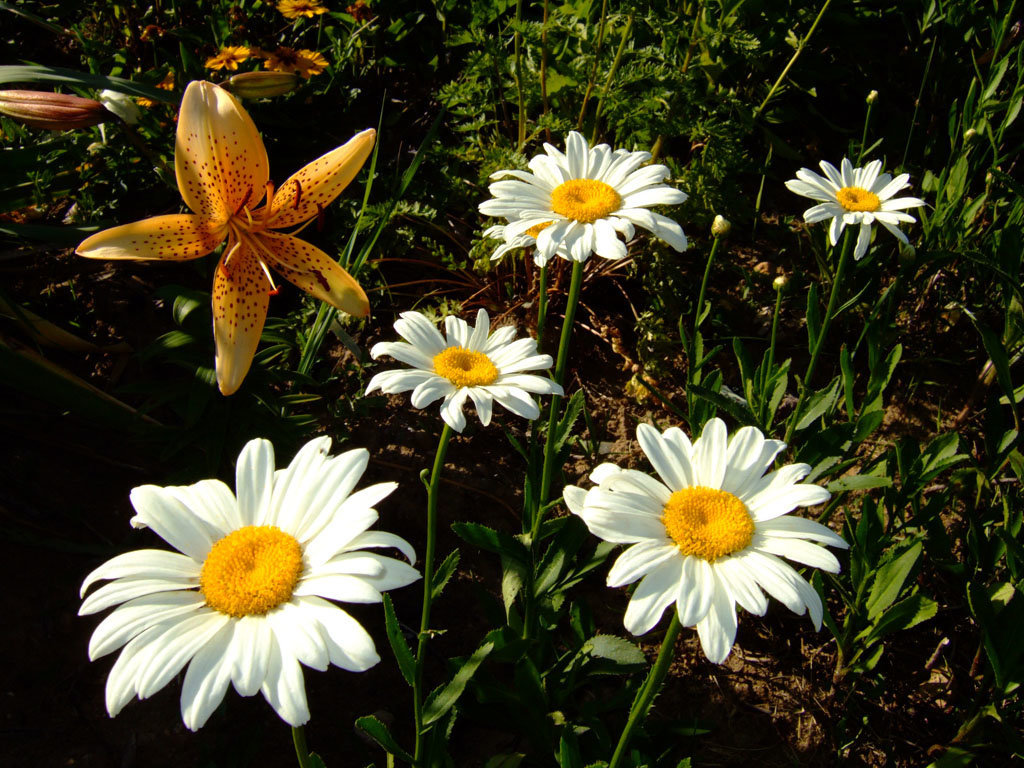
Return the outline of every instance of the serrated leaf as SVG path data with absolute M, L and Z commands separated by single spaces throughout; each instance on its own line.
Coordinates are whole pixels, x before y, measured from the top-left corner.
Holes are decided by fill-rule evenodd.
M 909 629 L 935 616 L 938 609 L 938 603 L 920 593 L 916 593 L 886 610 L 872 629 L 865 644 L 869 644 L 893 632 Z
M 491 639 L 482 644 L 458 669 L 449 683 L 432 693 L 424 705 L 422 725 L 426 726 L 435 722 L 446 714 L 454 705 L 463 692 L 469 681 L 494 647 L 495 641 Z M 488 637 L 500 634 L 501 630 L 493 630 Z
M 805 429 L 813 424 L 820 418 L 833 410 L 838 398 L 840 381 L 838 377 L 826 387 L 815 392 L 807 399 L 803 414 L 795 427 L 797 431 Z
M 623 638 L 612 635 L 597 634 L 585 643 L 581 650 L 594 657 L 608 660 L 620 665 L 637 666 L 646 664 L 646 658 L 642 650 L 633 643 Z
M 523 544 L 513 536 L 477 523 L 459 522 L 452 524 L 451 528 L 459 537 L 471 544 L 485 550 L 517 559 L 524 563 L 529 561 L 529 554 Z
M 385 592 L 383 596 L 383 604 L 385 616 L 386 633 L 398 666 L 402 675 L 410 686 L 414 685 L 416 664 L 412 651 L 407 643 L 399 625 L 390 596 Z
M 902 589 L 905 582 L 920 556 L 922 551 L 922 544 L 918 541 L 899 556 L 887 562 L 876 571 L 870 594 L 866 603 L 867 616 L 869 620 L 873 622 L 895 601 Z
M 450 553 L 435 571 L 431 591 L 432 599 L 435 600 L 440 596 L 444 588 L 456 570 L 460 559 L 460 554 L 457 548 Z
M 891 487 L 893 483 L 892 478 L 881 476 L 857 474 L 841 477 L 828 484 L 827 489 L 833 493 L 844 491 L 869 489 L 883 487 Z
M 385 751 L 410 764 L 415 762 L 413 757 L 407 752 L 401 748 L 390 732 L 386 725 L 374 716 L 365 716 L 355 720 L 355 726 L 369 736 L 382 747 Z

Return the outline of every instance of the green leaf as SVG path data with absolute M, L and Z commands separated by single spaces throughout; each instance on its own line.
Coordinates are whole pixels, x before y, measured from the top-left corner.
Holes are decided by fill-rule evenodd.
M 502 555 L 501 562 L 503 570 L 501 586 L 502 597 L 506 615 L 506 622 L 510 617 L 511 608 L 526 582 L 528 574 L 527 565 L 522 561 Z
M 804 412 L 796 426 L 795 430 L 803 430 L 814 424 L 823 416 L 831 412 L 838 400 L 840 381 L 838 377 L 826 387 L 813 393 L 807 400 Z
M 852 421 L 856 414 L 854 395 L 854 391 L 855 375 L 853 369 L 851 356 L 847 346 L 843 344 L 840 351 L 840 363 L 842 374 L 843 389 L 847 414 L 847 419 Z
M 309 760 L 309 764 L 310 768 L 326 768 L 326 765 L 323 759 L 316 753 L 310 753 L 308 756 Z
M 383 596 L 383 602 L 386 624 L 386 633 L 398 666 L 407 683 L 411 686 L 414 684 L 416 663 L 412 653 L 399 626 L 390 596 L 385 592 Z
M 569 731 L 562 734 L 560 739 L 558 764 L 559 768 L 583 768 L 582 758 L 576 738 L 573 733 Z
M 758 426 L 757 419 L 746 404 L 729 398 L 717 392 L 698 384 L 690 384 L 688 388 L 689 392 L 699 398 L 726 412 L 742 425 L 749 425 Z
M 484 765 L 484 768 L 517 768 L 527 756 L 523 753 L 515 753 L 511 754 L 504 754 L 492 756 Z
M 916 593 L 886 610 L 870 632 L 865 644 L 869 645 L 886 635 L 896 631 L 908 629 L 934 617 L 938 609 L 938 603 L 920 593 Z
M 525 563 L 529 562 L 529 554 L 522 542 L 510 535 L 477 523 L 458 522 L 452 524 L 451 528 L 460 538 L 477 547 L 500 555 L 504 555 L 518 560 Z
M 569 436 L 574 425 L 584 408 L 584 396 L 582 390 L 576 390 L 569 399 L 562 417 L 558 422 L 556 435 L 555 452 L 560 451 Z
M 430 725 L 445 715 L 454 705 L 463 692 L 466 686 L 476 671 L 493 649 L 495 644 L 494 637 L 502 632 L 498 629 L 488 633 L 487 637 L 492 638 L 483 643 L 462 665 L 457 671 L 450 682 L 442 688 L 433 692 L 424 705 L 423 716 L 423 726 Z
M 820 305 L 820 299 L 817 284 L 811 283 L 808 289 L 807 302 L 806 318 L 808 337 L 808 351 L 813 354 L 813 352 L 821 326 Z
M 856 474 L 841 477 L 828 484 L 827 488 L 830 492 L 834 493 L 853 490 L 862 490 L 883 487 L 891 487 L 893 483 L 892 479 L 888 477 L 871 475 Z
M 373 716 L 365 716 L 355 720 L 355 726 L 376 741 L 385 751 L 410 764 L 415 763 L 414 758 L 400 747 L 385 724 Z
M 63 68 L 32 65 L 2 65 L 0 69 L 0 84 L 13 83 L 36 83 L 40 82 L 78 86 L 100 90 L 108 89 L 138 97 L 143 97 L 166 103 L 177 103 L 177 98 L 170 92 L 117 77 L 109 77 L 91 74 Z
M 457 548 L 450 553 L 435 571 L 431 591 L 432 600 L 436 600 L 441 594 L 444 588 L 456 570 L 460 559 L 460 554 Z
M 896 558 L 888 561 L 877 570 L 866 605 L 868 619 L 873 622 L 895 601 L 902 589 L 905 582 L 920 556 L 922 551 L 922 545 L 920 540 Z
M 641 666 L 646 664 L 646 658 L 642 650 L 635 644 L 625 639 L 612 635 L 597 634 L 584 644 L 581 651 L 594 657 L 608 660 L 620 665 L 629 666 Z

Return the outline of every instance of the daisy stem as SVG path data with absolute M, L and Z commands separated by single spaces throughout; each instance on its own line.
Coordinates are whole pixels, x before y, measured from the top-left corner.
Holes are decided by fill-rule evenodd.
M 693 341 L 695 342 L 702 320 L 706 290 L 712 265 L 721 239 L 719 236 L 715 236 L 710 252 L 708 256 L 699 292 L 694 322 Z M 692 371 L 695 364 L 699 364 L 700 361 L 690 360 L 690 370 Z
M 521 152 L 525 143 L 526 130 L 525 125 L 525 112 L 522 79 L 522 35 L 521 31 L 522 17 L 522 8 L 523 0 L 517 0 L 515 21 L 516 25 L 514 36 L 515 80 L 517 95 L 518 114 L 517 119 L 517 151 Z
M 631 707 L 627 721 L 610 762 L 607 768 L 618 768 L 623 762 L 625 754 L 634 731 L 644 720 L 662 684 L 673 656 L 674 646 L 681 629 L 677 611 L 673 610 L 671 621 L 668 627 L 656 661 Z
M 530 531 L 530 546 L 534 564 L 537 560 L 539 540 L 544 507 L 548 499 L 555 469 L 556 458 L 560 452 L 556 447 L 556 435 L 561 397 L 552 394 L 547 427 L 541 483 L 533 509 Z M 569 292 L 562 329 L 554 376 L 557 383 L 564 388 L 565 372 L 574 316 L 579 302 L 579 296 L 582 282 L 583 262 L 574 260 Z M 531 636 L 536 618 L 536 604 L 531 577 L 526 596 L 526 608 L 523 626 L 523 637 Z
M 300 768 L 310 768 L 309 753 L 303 726 L 292 726 L 292 736 L 298 762 Z
M 547 293 L 548 271 L 548 263 L 540 268 L 538 294 L 537 342 L 538 349 L 541 349 L 543 333 L 545 328 L 547 311 Z
M 785 78 L 789 71 L 794 65 L 812 36 L 830 4 L 832 0 L 826 0 L 806 35 L 799 42 L 795 51 L 760 105 L 754 110 L 753 117 L 756 119 L 766 107 Z
M 768 418 L 767 409 L 767 394 L 765 390 L 769 379 L 772 375 L 773 371 L 778 325 L 782 296 L 785 284 L 776 284 L 776 300 L 773 314 L 769 348 L 767 352 L 766 363 L 762 371 L 761 379 L 759 383 L 760 399 L 759 417 L 766 430 L 770 430 L 771 425 L 764 422 Z
M 452 433 L 452 429 L 446 422 L 439 440 L 428 488 L 427 517 L 427 538 L 424 556 L 423 575 L 423 596 L 420 629 L 418 635 L 414 682 L 415 764 L 420 766 L 424 742 L 424 736 L 422 724 L 423 714 L 423 675 L 426 647 L 428 639 L 431 607 L 436 541 L 438 494 L 445 458 Z
M 847 268 L 856 238 L 853 228 L 846 228 L 840 259 L 833 281 L 825 314 L 820 327 L 805 374 L 801 382 L 799 398 L 789 421 L 783 442 L 789 444 L 800 418 L 805 401 L 810 389 L 810 381 L 815 369 L 832 321 Z

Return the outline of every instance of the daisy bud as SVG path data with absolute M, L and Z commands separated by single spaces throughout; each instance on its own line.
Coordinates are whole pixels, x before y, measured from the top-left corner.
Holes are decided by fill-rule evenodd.
M 773 288 L 778 291 L 781 291 L 785 287 L 788 282 L 788 278 L 784 275 L 778 275 L 773 281 Z
M 977 131 L 973 128 L 969 128 L 968 130 L 964 132 L 963 137 L 964 142 L 967 143 L 974 139 L 977 135 Z
M 299 81 L 299 76 L 293 72 L 254 71 L 234 75 L 225 83 L 225 87 L 237 96 L 247 99 L 269 98 L 285 94 L 295 89 Z
M 107 109 L 129 125 L 134 125 L 140 120 L 140 110 L 132 99 L 126 94 L 116 91 L 107 89 L 100 92 L 99 96 L 99 100 Z
M 874 103 L 877 99 L 879 94 L 877 90 L 871 90 L 866 98 L 866 103 L 870 105 Z
M 714 237 L 727 237 L 731 229 L 731 223 L 721 215 L 716 215 L 711 226 L 711 232 Z
M 110 119 L 113 115 L 100 102 L 74 95 L 32 90 L 1 90 L 0 95 L 0 113 L 30 127 L 51 130 L 67 130 L 92 126 Z

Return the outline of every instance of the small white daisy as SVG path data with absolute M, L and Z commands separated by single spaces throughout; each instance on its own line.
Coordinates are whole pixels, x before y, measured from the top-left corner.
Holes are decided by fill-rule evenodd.
M 368 462 L 369 452 L 359 448 L 328 459 L 331 438 L 321 437 L 306 443 L 286 469 L 275 471 L 273 446 L 265 439 L 252 440 L 243 448 L 236 465 L 236 496 L 222 481 L 212 479 L 181 487 L 140 486 L 132 490 L 133 527 L 148 527 L 183 554 L 151 549 L 134 551 L 113 558 L 89 574 L 82 586 L 82 596 L 98 580 L 112 580 L 85 598 L 79 613 L 86 616 L 118 605 L 96 628 L 89 644 L 89 657 L 94 660 L 124 646 L 107 679 L 106 706 L 113 717 L 135 696 L 144 700 L 165 686 L 188 663 L 181 694 L 181 715 L 188 729 L 200 729 L 220 703 L 230 681 L 242 697 L 261 693 L 282 719 L 296 727 L 310 719 L 300 663 L 321 671 L 332 664 L 353 672 L 368 670 L 380 660 L 370 636 L 352 616 L 328 600 L 356 603 L 381 602 L 381 592 L 410 584 L 421 576 L 410 564 L 362 550 L 376 547 L 396 548 L 413 563 L 416 555 L 407 541 L 390 533 L 366 530 L 379 518 L 373 506 L 396 488 L 396 483 L 377 484 L 352 493 Z
M 820 161 L 820 167 L 826 172 L 824 177 L 806 168 L 798 170 L 796 179 L 785 181 L 787 188 L 797 194 L 824 202 L 807 209 L 803 215 L 807 224 L 832 219 L 827 233 L 831 244 L 835 246 L 845 226 L 860 225 L 854 256 L 858 261 L 866 252 L 870 241 L 872 224 L 877 221 L 904 244 L 908 243 L 907 236 L 897 227 L 900 222 L 916 222 L 914 217 L 901 211 L 908 208 L 924 206 L 926 202 L 914 197 L 904 197 L 893 199 L 893 195 L 909 185 L 909 174 L 901 174 L 894 179 L 887 173 L 879 173 L 882 167 L 881 162 L 876 159 L 862 168 L 854 168 L 848 158 L 843 158 L 840 171 L 826 161 Z
M 497 260 L 510 251 L 520 249 L 535 247 L 539 233 L 551 223 L 547 222 L 543 224 L 534 226 L 525 232 L 509 235 L 507 225 L 494 225 L 483 232 L 483 238 L 502 240 L 502 244 L 497 247 L 491 255 L 490 260 Z M 549 262 L 551 257 L 546 257 L 536 248 L 533 254 L 535 264 L 539 267 L 543 267 Z M 556 255 L 568 260 L 572 257 L 562 243 L 556 250 Z
M 593 253 L 612 259 L 624 258 L 628 252 L 618 233 L 631 240 L 635 225 L 650 231 L 679 251 L 685 250 L 687 241 L 680 225 L 672 219 L 647 210 L 647 206 L 680 204 L 687 199 L 686 193 L 661 183 L 669 176 L 669 168 L 659 164 L 639 167 L 651 159 L 650 153 L 643 151 L 612 150 L 605 143 L 591 148 L 580 133 L 573 131 L 568 134 L 565 154 L 549 144 L 544 144 L 546 155 L 535 156 L 528 164 L 532 172 L 501 169 L 490 178 L 514 177 L 490 184 L 489 190 L 494 197 L 478 206 L 482 214 L 508 219 L 503 236 L 506 241 L 533 230 L 538 252 L 545 262 L 555 255 L 582 262 Z
M 797 507 L 823 503 L 831 495 L 822 487 L 797 482 L 811 470 L 807 464 L 791 464 L 764 475 L 785 443 L 765 438 L 755 427 L 742 427 L 729 440 L 724 422 L 716 418 L 709 421 L 700 437 L 692 443 L 678 427 L 660 433 L 648 424 L 638 425 L 637 439 L 661 480 L 608 463 L 598 466 L 589 477 L 597 485 L 588 491 L 572 485 L 564 488 L 564 500 L 571 511 L 582 518 L 591 532 L 606 541 L 630 545 L 617 559 L 606 578 L 609 587 L 620 587 L 642 579 L 632 595 L 624 617 L 625 628 L 637 636 L 651 630 L 673 602 L 682 626 L 696 626 L 704 653 L 714 664 L 724 661 L 734 644 L 737 625 L 736 604 L 756 615 L 764 615 L 768 604 L 762 589 L 799 615 L 807 610 L 817 630 L 821 626 L 822 606 L 817 592 L 780 557 L 838 573 L 839 561 L 827 550 L 811 542 L 846 548 L 846 542 L 825 526 L 803 518 L 783 516 Z
M 487 311 L 479 309 L 475 328 L 453 315 L 445 318 L 447 340 L 421 313 L 403 312 L 393 327 L 406 342 L 380 342 L 371 349 L 373 359 L 386 354 L 414 368 L 379 372 L 368 383 L 366 394 L 378 389 L 385 393 L 392 394 L 413 390 L 411 400 L 413 407 L 422 408 L 442 397 L 441 417 L 453 429 L 461 433 L 466 424 L 463 408 L 468 398 L 472 400 L 481 423 L 486 427 L 491 421 L 493 400 L 517 415 L 532 420 L 540 416 L 538 406 L 530 394 L 563 394 L 562 387 L 550 379 L 524 372 L 549 369 L 553 362 L 551 356 L 537 353 L 536 341 L 529 337 L 515 340 L 515 327 L 503 326 L 491 333 Z

